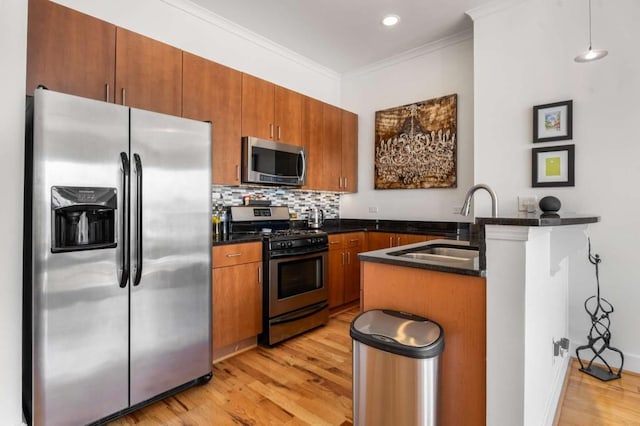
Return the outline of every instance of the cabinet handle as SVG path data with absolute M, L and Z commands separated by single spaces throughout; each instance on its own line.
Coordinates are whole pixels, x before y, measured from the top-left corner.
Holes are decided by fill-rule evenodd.
M 238 165 L 235 166 L 236 170 L 236 177 L 237 181 L 240 181 L 241 178 L 240 173 L 240 166 Z
M 338 241 L 331 241 L 329 242 L 330 246 L 332 244 L 337 244 L 340 242 Z
M 389 237 L 389 246 L 390 248 L 393 247 L 393 237 Z
M 357 242 L 360 240 L 358 239 L 350 239 L 349 242 Z
M 277 139 L 280 140 L 281 140 L 281 128 L 279 124 L 277 127 Z
M 105 90 L 106 94 L 105 99 L 106 97 L 106 102 L 109 103 L 109 92 L 110 87 L 108 83 L 105 86 Z
M 231 254 L 226 254 L 226 257 L 230 258 L 234 257 L 238 257 L 242 255 L 242 253 L 229 253 Z
M 342 188 L 342 177 L 339 177 L 339 188 Z
M 398 236 L 397 239 L 397 246 L 400 246 L 401 245 L 400 242 L 401 237 Z
M 347 177 L 344 177 L 344 188 L 347 189 L 348 184 Z
M 269 126 L 269 130 L 270 138 L 272 138 L 273 140 L 274 134 L 274 127 L 272 123 L 270 123 Z
M 351 252 L 347 252 L 347 264 L 349 264 L 350 266 L 351 262 L 350 257 Z
M 262 285 L 262 267 L 260 266 L 258 266 L 258 284 L 261 285 Z
M 122 104 L 123 106 L 126 105 L 126 89 L 124 88 L 121 89 L 122 99 Z
M 345 263 L 345 259 L 344 254 L 346 253 L 342 252 L 341 255 L 341 265 L 344 265 Z

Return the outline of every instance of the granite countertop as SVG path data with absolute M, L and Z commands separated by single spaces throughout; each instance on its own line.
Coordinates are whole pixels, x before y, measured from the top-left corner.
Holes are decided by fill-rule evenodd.
M 333 219 L 326 220 L 321 229 L 329 234 L 334 234 L 363 231 L 368 232 L 386 232 L 411 234 L 432 235 L 440 236 L 444 238 L 456 240 L 468 240 L 470 236 L 470 223 L 464 222 L 443 222 L 388 220 Z M 213 237 L 212 246 L 260 241 L 263 239 L 260 234 L 254 234 L 232 233 L 222 237 Z M 307 221 L 301 220 L 292 221 L 291 227 L 296 228 L 303 229 L 307 228 Z
M 496 218 L 488 217 L 479 217 L 475 219 L 478 226 L 487 225 L 500 225 L 523 226 L 564 226 L 571 225 L 595 223 L 600 221 L 600 217 L 593 215 L 580 215 L 573 213 L 560 211 L 556 213 L 546 213 L 538 212 L 534 213 L 518 212 L 511 214 L 502 215 Z
M 485 277 L 485 270 L 480 268 L 480 261 L 479 256 L 474 259 L 467 262 L 442 259 L 443 260 L 425 260 L 403 257 L 391 254 L 395 252 L 403 252 L 414 248 L 440 245 L 470 247 L 478 248 L 465 241 L 460 241 L 443 239 L 435 240 L 407 245 L 400 247 L 387 248 L 358 254 L 359 261 L 363 261 L 387 264 L 413 268 L 426 269 L 442 272 Z

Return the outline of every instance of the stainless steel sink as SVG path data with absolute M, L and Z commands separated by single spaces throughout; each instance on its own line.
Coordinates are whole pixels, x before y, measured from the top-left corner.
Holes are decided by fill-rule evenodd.
M 389 253 L 389 255 L 419 260 L 462 264 L 473 264 L 475 260 L 479 257 L 479 252 L 476 247 L 466 246 L 457 246 L 442 244 L 421 246 Z

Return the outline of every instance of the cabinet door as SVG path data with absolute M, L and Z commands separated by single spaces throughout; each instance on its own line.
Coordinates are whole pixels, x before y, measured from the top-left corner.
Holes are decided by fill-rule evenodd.
M 341 110 L 334 106 L 327 104 L 323 104 L 323 160 L 322 164 L 323 170 L 322 189 L 332 191 L 341 191 L 342 182 L 341 171 L 342 158 L 341 143 L 342 134 L 341 131 Z
M 213 349 L 215 350 L 257 335 L 262 331 L 262 303 L 261 262 L 255 262 L 213 269 Z
M 138 108 L 181 117 L 182 107 L 182 51 L 176 48 L 121 28 L 117 28 L 116 41 L 116 90 L 115 95 L 116 103 Z
M 349 192 L 357 192 L 358 151 L 358 117 L 356 114 L 343 110 L 341 114 L 342 120 L 342 163 L 341 163 L 343 190 Z
M 250 75 L 242 73 L 242 136 L 253 136 L 265 139 L 274 139 L 274 84 Z
M 341 248 L 336 250 L 330 250 L 328 254 L 328 298 L 329 308 L 337 307 L 344 303 L 344 280 L 345 258 L 345 253 Z
M 421 242 L 425 242 L 433 238 L 427 235 L 405 234 L 397 234 L 396 239 L 396 246 L 400 246 L 403 245 L 416 243 Z
M 274 97 L 274 121 L 275 125 L 274 134 L 274 139 L 280 142 L 301 146 L 302 144 L 301 134 L 302 118 L 302 95 L 293 91 L 279 86 L 275 86 Z
M 357 256 L 359 253 L 363 251 L 364 243 L 364 232 L 359 232 L 355 233 L 344 234 L 345 244 L 346 248 L 344 284 L 344 303 L 348 303 L 358 299 L 360 296 L 360 263 Z
M 30 0 L 28 7 L 27 72 L 26 93 L 31 96 L 35 88 L 41 84 L 52 90 L 102 101 L 113 101 L 116 26 L 65 7 L 48 0 Z
M 323 143 L 322 133 L 323 125 L 323 103 L 315 99 L 304 96 L 302 104 L 302 133 L 303 145 L 306 149 L 307 163 L 307 173 L 305 189 L 320 189 L 322 186 L 323 172 L 323 151 L 322 147 Z
M 197 56 L 183 52 L 183 116 L 192 119 L 212 122 L 212 181 L 216 184 L 240 185 L 241 136 L 241 111 L 242 73 L 235 70 Z
M 369 251 L 376 250 L 393 247 L 396 243 L 396 233 L 376 232 L 367 232 L 367 250 Z

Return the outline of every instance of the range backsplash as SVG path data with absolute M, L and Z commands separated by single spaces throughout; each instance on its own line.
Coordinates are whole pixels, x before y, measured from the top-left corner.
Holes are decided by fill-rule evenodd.
M 212 185 L 212 201 L 213 205 L 220 201 L 221 194 L 224 206 L 233 206 L 242 205 L 242 197 L 245 195 L 261 195 L 272 201 L 272 205 L 279 206 L 288 206 L 290 211 L 297 213 L 299 219 L 307 219 L 309 209 L 315 207 L 322 208 L 326 219 L 339 219 L 339 206 L 340 194 L 331 192 L 298 190 L 283 188 L 255 187 L 238 187 L 219 185 Z

